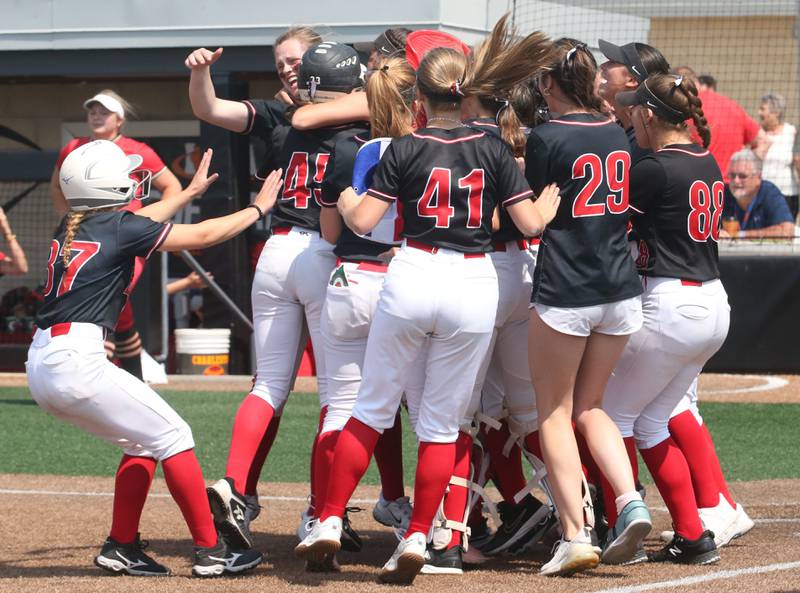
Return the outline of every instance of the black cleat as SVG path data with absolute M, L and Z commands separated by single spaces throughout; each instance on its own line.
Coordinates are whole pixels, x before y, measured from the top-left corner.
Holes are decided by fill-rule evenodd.
M 523 542 L 531 545 L 540 539 L 543 534 L 541 529 L 550 512 L 549 508 L 531 495 L 527 494 L 517 505 L 511 505 L 503 502 L 497 505 L 503 522 L 489 541 L 480 548 L 485 555 L 499 555 L 513 548 L 518 549 Z
M 210 507 L 217 530 L 222 533 L 233 546 L 240 549 L 250 549 L 253 545 L 252 535 L 249 529 L 248 510 L 246 497 L 235 490 L 233 480 L 227 476 L 206 489 Z
M 493 534 L 489 528 L 487 518 L 481 515 L 480 519 L 469 525 L 471 532 L 469 539 L 469 546 L 481 549 L 490 542 Z
M 168 568 L 158 563 L 143 551 L 148 547 L 148 542 L 141 540 L 138 533 L 136 539 L 131 544 L 121 544 L 109 537 L 103 545 L 100 552 L 94 559 L 95 565 L 105 570 L 118 575 L 123 574 L 135 576 L 167 576 L 171 573 Z
M 262 562 L 263 558 L 261 553 L 252 549 L 239 550 L 230 548 L 223 537 L 219 537 L 217 545 L 211 548 L 194 547 L 194 561 L 192 569 L 193 576 L 200 577 L 213 577 L 225 575 L 237 575 L 252 569 Z
M 676 533 L 671 542 L 661 549 L 648 554 L 649 562 L 668 562 L 684 564 L 706 565 L 718 562 L 720 558 L 714 539 L 714 534 L 706 529 L 697 540 L 689 540 Z
M 342 522 L 341 550 L 352 552 L 360 552 L 362 548 L 362 541 L 359 535 L 354 529 L 349 521 L 348 512 L 352 512 L 354 513 L 363 511 L 364 509 L 357 507 L 346 507 Z
M 422 574 L 463 574 L 462 561 L 462 550 L 461 546 L 454 546 L 448 549 L 434 549 L 432 546 L 428 545 L 425 555 L 425 563 L 420 572 Z

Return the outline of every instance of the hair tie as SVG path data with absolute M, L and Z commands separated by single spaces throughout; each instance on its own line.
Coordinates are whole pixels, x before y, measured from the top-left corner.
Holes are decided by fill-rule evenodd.
M 463 97 L 465 96 L 461 88 L 462 83 L 461 79 L 456 79 L 453 83 L 450 88 L 450 92 L 455 96 L 459 96 Z
M 684 78 L 683 76 L 677 76 L 674 82 L 674 86 L 677 87 L 681 86 L 682 82 L 683 82 Z
M 589 47 L 584 43 L 579 43 L 573 47 L 567 52 L 566 57 L 566 61 L 568 61 L 573 57 L 577 50 L 585 50 Z
M 381 71 L 385 72 L 389 70 L 389 66 L 388 65 L 384 65 L 381 69 Z

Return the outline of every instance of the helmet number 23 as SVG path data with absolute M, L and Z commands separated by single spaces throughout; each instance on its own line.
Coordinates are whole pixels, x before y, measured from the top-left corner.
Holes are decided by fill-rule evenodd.
M 572 216 L 575 218 L 601 216 L 605 215 L 606 209 L 612 214 L 623 214 L 628 210 L 629 202 L 629 187 L 631 159 L 628 151 L 615 151 L 608 154 L 604 163 L 597 154 L 587 153 L 580 156 L 574 161 L 572 168 L 572 179 L 588 178 L 572 205 Z M 588 203 L 603 183 L 604 180 L 609 191 L 604 201 L 593 203 Z

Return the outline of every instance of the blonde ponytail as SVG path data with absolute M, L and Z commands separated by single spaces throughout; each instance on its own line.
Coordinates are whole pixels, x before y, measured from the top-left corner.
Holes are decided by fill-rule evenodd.
M 63 262 L 65 269 L 69 264 L 70 260 L 72 243 L 81 223 L 85 216 L 85 212 L 70 212 L 68 216 L 63 248 L 62 251 Z

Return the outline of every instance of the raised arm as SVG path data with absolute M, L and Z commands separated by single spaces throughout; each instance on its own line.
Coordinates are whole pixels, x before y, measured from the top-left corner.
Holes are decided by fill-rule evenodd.
M 16 236 L 12 231 L 10 225 L 2 208 L 0 208 L 0 231 L 3 235 L 8 246 L 9 254 L 6 258 L 0 261 L 0 274 L 15 275 L 25 275 L 28 271 L 28 265 L 26 257 L 22 248 L 18 241 Z
M 224 50 L 220 47 L 213 52 L 205 48 L 195 49 L 185 60 L 185 66 L 191 70 L 189 88 L 189 96 L 194 115 L 201 120 L 234 132 L 242 132 L 246 128 L 248 117 L 247 107 L 242 102 L 221 99 L 216 96 L 211 77 L 210 68 L 219 58 Z
M 227 216 L 209 219 L 196 224 L 174 225 L 164 241 L 159 247 L 159 251 L 174 251 L 200 249 L 206 248 L 223 242 L 236 236 L 257 221 L 264 214 L 271 210 L 275 203 L 277 194 L 282 182 L 281 175 L 283 171 L 279 169 L 272 172 L 266 179 L 253 204 Z
M 329 102 L 304 105 L 296 110 L 292 116 L 292 126 L 299 130 L 305 130 L 344 124 L 352 122 L 369 120 L 369 111 L 365 92 L 354 92 Z
M 187 188 L 173 195 L 138 210 L 135 214 L 148 217 L 158 222 L 165 222 L 169 220 L 186 205 L 194 199 L 203 195 L 219 175 L 215 173 L 209 176 L 208 173 L 213 153 L 212 149 L 207 149 L 204 154 L 193 178 Z M 179 189 L 181 184 L 175 179 Z

